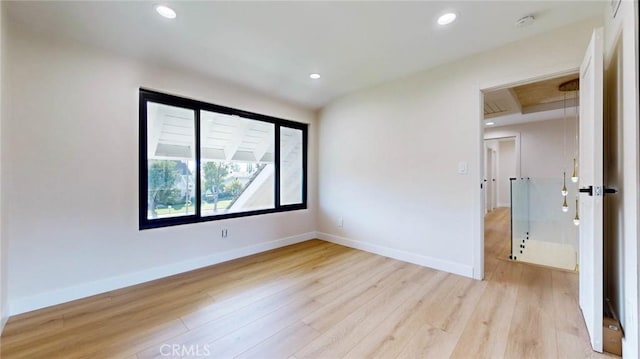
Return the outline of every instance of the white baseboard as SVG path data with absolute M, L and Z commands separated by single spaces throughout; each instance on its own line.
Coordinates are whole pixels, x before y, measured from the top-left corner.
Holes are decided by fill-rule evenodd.
M 318 232 L 317 238 L 330 242 L 357 249 L 403 261 L 455 274 L 471 278 L 473 278 L 473 267 L 466 265 L 417 254 L 401 250 L 355 240 L 326 233 Z
M 93 282 L 81 284 L 28 297 L 14 299 L 9 305 L 10 315 L 15 315 L 91 296 L 177 274 L 247 256 L 316 238 L 316 232 L 309 232 L 303 234 L 275 240 L 214 254 L 209 256 L 197 258 L 162 266 L 152 268 L 142 271 L 104 279 Z

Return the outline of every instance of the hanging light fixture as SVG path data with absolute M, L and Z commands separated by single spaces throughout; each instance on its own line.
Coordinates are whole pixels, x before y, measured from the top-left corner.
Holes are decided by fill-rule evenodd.
M 566 104 L 566 100 L 567 96 L 566 92 L 563 92 L 563 128 L 564 126 L 563 133 L 563 155 L 562 159 L 563 165 L 563 169 L 566 169 L 567 153 L 567 125 Z M 566 171 L 563 171 L 563 186 L 561 192 L 562 196 L 566 197 L 568 193 L 566 186 Z
M 568 212 L 569 209 L 566 198 L 567 198 L 566 195 L 564 198 L 563 196 L 562 212 Z
M 574 111 L 575 111 L 576 125 L 576 133 L 575 140 L 576 148 L 578 147 L 579 139 L 579 125 L 578 98 L 579 82 L 577 82 L 576 85 L 574 99 L 575 97 L 576 105 Z M 573 183 L 577 183 L 578 181 L 577 166 L 577 162 L 575 156 L 574 159 L 574 171 L 571 179 Z M 577 156 L 577 152 L 576 150 L 576 154 Z M 578 81 L 580 80 L 575 80 Z
M 573 92 L 575 95 L 579 89 L 579 79 L 577 78 L 572 80 L 567 81 L 559 85 L 558 90 L 564 93 L 564 102 L 563 104 L 565 120 L 566 122 L 566 107 L 567 109 L 566 100 L 566 92 Z M 573 172 L 570 180 L 574 183 L 578 183 L 577 164 L 575 156 L 573 162 Z M 574 95 L 574 100 L 576 97 Z M 565 135 L 566 138 L 566 132 Z M 576 134 L 577 136 L 577 131 Z
M 576 210 L 575 215 L 573 219 L 573 222 L 575 226 L 579 226 L 580 222 L 580 220 L 578 212 L 578 196 L 576 196 Z

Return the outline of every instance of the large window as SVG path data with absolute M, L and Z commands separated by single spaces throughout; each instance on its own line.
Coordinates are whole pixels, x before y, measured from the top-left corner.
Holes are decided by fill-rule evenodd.
M 141 89 L 139 110 L 140 122 L 140 228 L 144 229 L 227 218 L 301 209 L 306 208 L 307 125 L 295 122 Z

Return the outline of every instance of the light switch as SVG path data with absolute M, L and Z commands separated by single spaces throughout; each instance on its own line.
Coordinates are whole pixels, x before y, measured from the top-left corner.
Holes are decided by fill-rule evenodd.
M 460 174 L 467 174 L 468 172 L 468 165 L 466 161 L 460 161 L 462 162 L 458 162 L 457 171 Z

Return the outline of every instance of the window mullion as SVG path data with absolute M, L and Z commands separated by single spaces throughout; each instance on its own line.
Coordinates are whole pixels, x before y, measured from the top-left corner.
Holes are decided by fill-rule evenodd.
M 280 180 L 281 176 L 280 169 L 281 168 L 280 161 L 281 152 L 280 145 L 280 125 L 275 123 L 274 130 L 274 164 L 275 168 L 274 201 L 275 209 L 280 209 L 281 204 L 280 197 L 281 185 Z
M 200 121 L 200 109 L 195 108 L 195 149 L 195 189 L 194 200 L 196 207 L 196 212 L 195 214 L 197 218 L 201 218 L 201 152 L 201 144 Z

